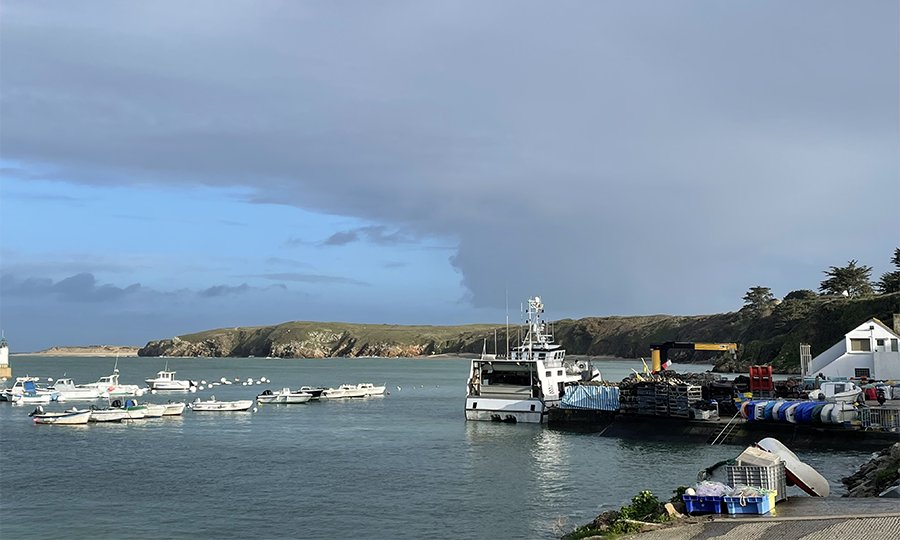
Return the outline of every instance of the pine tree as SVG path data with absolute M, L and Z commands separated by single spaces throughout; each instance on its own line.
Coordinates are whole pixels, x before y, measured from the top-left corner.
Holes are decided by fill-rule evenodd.
M 898 270 L 884 273 L 876 284 L 876 287 L 879 293 L 884 294 L 900 291 L 900 248 L 896 248 L 893 256 L 891 262 Z
M 872 269 L 873 268 L 865 265 L 857 266 L 857 260 L 851 260 L 846 267 L 839 267 L 831 266 L 829 270 L 823 272 L 829 277 L 820 284 L 819 291 L 824 294 L 842 295 L 846 293 L 846 296 L 864 296 L 874 294 L 870 280 Z

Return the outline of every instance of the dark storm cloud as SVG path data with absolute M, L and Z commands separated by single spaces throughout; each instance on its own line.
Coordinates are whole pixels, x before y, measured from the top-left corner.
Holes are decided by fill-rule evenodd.
M 368 283 L 340 276 L 334 276 L 314 274 L 294 273 L 270 273 L 258 276 L 266 279 L 278 281 L 286 281 L 307 283 L 330 284 L 341 284 L 365 286 L 371 285 Z
M 364 239 L 369 242 L 378 245 L 387 245 L 410 244 L 415 243 L 417 240 L 404 231 L 400 231 L 388 232 L 387 226 L 367 226 L 350 230 L 337 232 L 322 242 L 322 246 L 343 246 Z
M 219 297 L 234 294 L 239 294 L 247 292 L 251 287 L 246 283 L 237 286 L 219 285 L 210 287 L 197 292 L 198 296 L 205 298 Z
M 97 281 L 93 274 L 87 273 L 82 273 L 61 280 L 56 283 L 47 278 L 29 278 L 19 281 L 13 275 L 5 274 L 0 279 L 0 289 L 3 295 L 29 297 L 38 297 L 54 295 L 61 301 L 78 302 L 105 302 L 112 301 L 137 292 L 141 289 L 141 284 L 133 284 L 123 289 L 110 284 L 97 285 Z
M 888 257 L 897 239 L 862 232 L 896 229 L 898 195 L 898 7 L 896 3 L 791 2 L 491 3 L 420 4 L 370 3 L 347 8 L 334 4 L 109 3 L 53 4 L 4 1 L 0 42 L 4 51 L 0 138 L 5 158 L 36 167 L 57 179 L 93 184 L 144 182 L 253 187 L 252 202 L 289 205 L 378 224 L 334 234 L 323 243 L 333 247 L 363 240 L 378 244 L 432 237 L 459 242 L 452 260 L 475 306 L 503 306 L 505 290 L 514 298 L 543 293 L 551 310 L 577 314 L 708 311 L 738 306 L 745 290 L 761 281 L 778 288 L 814 288 L 824 267 L 854 258 L 870 265 Z

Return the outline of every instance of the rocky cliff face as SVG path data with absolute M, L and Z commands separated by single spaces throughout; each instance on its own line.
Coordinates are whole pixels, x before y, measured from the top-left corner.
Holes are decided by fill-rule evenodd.
M 859 299 L 814 299 L 784 301 L 770 312 L 759 314 L 742 312 L 697 316 L 655 316 L 587 318 L 578 320 L 565 319 L 551 324 L 555 340 L 571 354 L 628 358 L 650 357 L 650 345 L 669 341 L 729 343 L 738 343 L 738 359 L 730 360 L 712 353 L 677 350 L 670 351 L 670 359 L 679 362 L 713 362 L 719 372 L 747 372 L 748 366 L 771 364 L 777 373 L 799 373 L 799 343 L 811 343 L 814 356 L 832 346 L 849 330 L 872 317 L 891 322 L 900 302 L 900 293 Z M 489 352 L 504 352 L 507 340 L 506 328 L 499 325 L 473 325 L 450 327 L 373 325 L 307 322 L 291 322 L 275 326 L 221 329 L 150 342 L 137 353 L 141 356 L 263 357 L 300 358 L 353 357 L 365 356 L 406 357 L 436 354 L 480 353 L 485 346 Z M 517 327 L 511 327 L 508 340 L 512 347 L 519 342 L 521 335 Z
M 848 488 L 848 497 L 875 497 L 892 485 L 896 485 L 900 476 L 900 443 L 896 443 L 881 452 L 871 460 L 862 466 L 858 472 L 848 477 L 842 479 L 842 483 Z

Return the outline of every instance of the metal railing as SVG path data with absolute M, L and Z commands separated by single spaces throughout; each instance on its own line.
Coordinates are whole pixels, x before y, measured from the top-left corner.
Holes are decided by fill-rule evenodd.
M 900 409 L 881 407 L 866 407 L 858 409 L 858 417 L 862 427 L 864 430 L 900 432 Z

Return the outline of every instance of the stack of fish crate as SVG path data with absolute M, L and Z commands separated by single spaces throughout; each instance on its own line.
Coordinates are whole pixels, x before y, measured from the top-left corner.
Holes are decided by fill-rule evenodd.
M 690 410 L 694 404 L 702 400 L 702 390 L 700 386 L 681 384 L 670 387 L 668 397 L 669 416 L 688 419 Z
M 620 412 L 623 414 L 638 414 L 638 387 L 635 385 L 624 385 L 620 387 Z
M 660 382 L 655 385 L 656 399 L 656 410 L 655 414 L 658 416 L 669 416 L 669 389 L 670 387 L 668 383 Z
M 638 414 L 643 415 L 656 415 L 656 390 L 654 384 L 641 384 L 637 386 Z

